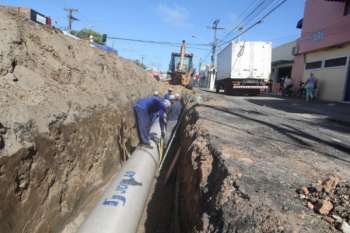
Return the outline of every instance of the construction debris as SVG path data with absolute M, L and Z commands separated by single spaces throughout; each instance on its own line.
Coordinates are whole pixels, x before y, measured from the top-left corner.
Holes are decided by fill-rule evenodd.
M 332 175 L 321 181 L 316 184 L 312 184 L 307 187 L 303 187 L 296 191 L 299 193 L 299 198 L 305 202 L 305 206 L 319 214 L 324 215 L 324 220 L 330 224 L 334 225 L 335 227 L 343 232 L 350 232 L 350 226 L 349 228 L 350 218 L 350 182 L 340 182 L 339 177 Z

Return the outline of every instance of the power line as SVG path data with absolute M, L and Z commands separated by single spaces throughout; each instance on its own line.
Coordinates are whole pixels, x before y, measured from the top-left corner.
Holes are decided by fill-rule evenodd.
M 241 22 L 244 15 L 249 12 L 249 10 L 255 6 L 259 1 L 262 1 L 260 0 L 255 0 L 255 2 L 251 4 L 249 4 L 249 6 L 239 15 L 238 20 L 239 22 L 237 23 Z
M 252 11 L 247 15 L 234 27 L 227 33 L 224 35 L 224 39 L 225 38 L 229 35 L 234 32 L 238 29 L 239 29 L 242 24 L 255 12 L 261 7 L 266 0 L 260 0 L 260 2 L 259 4 L 259 0 L 257 0 L 254 4 L 248 7 L 245 11 L 246 12 L 248 12 L 248 10 L 258 3 L 258 5 L 254 7 Z M 243 13 L 242 16 L 244 15 Z
M 128 38 L 116 37 L 107 37 L 110 39 L 114 40 L 118 40 L 132 42 L 151 45 L 156 45 L 174 47 L 178 48 L 182 45 L 181 44 L 174 42 L 156 41 L 141 40 Z M 208 51 L 209 50 L 209 45 L 205 46 L 208 47 L 208 48 L 202 47 L 198 47 L 194 46 L 197 44 L 190 44 L 192 45 L 187 47 L 188 49 L 204 51 Z
M 254 3 L 252 1 L 246 9 L 241 12 L 235 21 L 236 21 L 235 23 L 236 26 L 232 27 L 231 29 L 227 30 L 228 32 L 227 31 L 224 37 L 225 38 L 234 31 L 234 29 L 240 22 L 242 22 L 244 15 L 249 12 L 250 9 L 256 5 L 260 0 L 255 0 Z M 236 22 L 239 23 L 236 25 L 236 23 Z
M 137 39 L 130 38 L 118 37 L 108 37 L 108 39 L 114 40 L 118 40 L 134 42 L 143 43 L 156 44 L 163 45 L 180 46 L 181 46 L 181 43 L 174 42 L 162 41 L 147 40 Z M 189 46 L 194 46 L 207 47 L 211 45 L 209 43 L 207 44 L 189 43 Z
M 256 3 L 258 4 L 239 24 L 235 26 L 232 30 L 225 34 L 223 40 L 227 38 L 230 34 L 236 31 L 241 32 L 239 31 L 243 31 L 244 27 L 244 25 L 248 25 L 250 22 L 255 20 L 266 10 L 271 6 L 273 6 L 276 1 L 279 1 L 277 0 L 268 1 L 264 0 L 261 0 L 259 4 L 258 0 Z
M 253 28 L 259 24 L 263 23 L 264 18 L 265 19 L 275 11 L 279 8 L 285 3 L 287 2 L 287 0 L 283 0 L 269 11 L 262 17 L 252 25 L 247 28 L 231 39 L 227 41 L 222 43 L 221 45 L 226 45 L 232 41 L 238 38 L 242 35 L 249 31 Z

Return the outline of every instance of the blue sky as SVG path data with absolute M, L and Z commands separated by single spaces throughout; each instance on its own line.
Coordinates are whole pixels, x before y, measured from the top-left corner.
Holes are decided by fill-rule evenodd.
M 207 43 L 212 41 L 213 35 L 206 27 L 211 25 L 212 21 L 216 18 L 220 19 L 220 26 L 226 28 L 218 33 L 219 38 L 223 38 L 225 34 L 239 22 L 242 13 L 257 0 L 219 0 L 215 1 L 203 0 L 177 0 L 173 1 L 141 0 L 130 0 L 126 1 L 108 0 L 2 0 L 0 4 L 4 4 L 30 7 L 44 14 L 52 17 L 59 27 L 66 27 L 66 12 L 62 9 L 69 6 L 80 10 L 75 16 L 81 20 L 73 24 L 73 29 L 79 29 L 85 27 L 91 27 L 97 31 L 105 33 L 111 36 L 150 40 L 180 42 L 184 39 L 190 43 Z M 245 40 L 265 40 L 272 41 L 274 47 L 297 38 L 300 32 L 296 27 L 297 21 L 303 17 L 304 0 L 290 0 L 270 16 L 261 24 L 241 37 Z M 108 44 L 116 48 L 121 56 L 132 59 L 140 59 L 144 56 L 144 63 L 148 66 L 156 67 L 166 71 L 168 67 L 171 52 L 179 50 L 175 47 L 143 44 L 121 41 L 108 41 Z M 195 55 L 194 63 L 197 68 L 200 59 L 210 63 L 209 50 L 188 49 Z

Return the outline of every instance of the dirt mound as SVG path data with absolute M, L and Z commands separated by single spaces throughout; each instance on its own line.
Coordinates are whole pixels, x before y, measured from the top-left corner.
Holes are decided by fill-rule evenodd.
M 8 10 L 0 9 L 0 183 L 0 232 L 73 232 L 83 219 L 87 203 L 93 203 L 96 192 L 117 170 L 130 149 L 137 143 L 132 106 L 133 100 L 151 94 L 158 86 L 157 82 L 147 77 L 145 71 L 130 61 L 89 46 L 88 42 L 76 40 L 66 37 L 59 31 L 36 24 Z

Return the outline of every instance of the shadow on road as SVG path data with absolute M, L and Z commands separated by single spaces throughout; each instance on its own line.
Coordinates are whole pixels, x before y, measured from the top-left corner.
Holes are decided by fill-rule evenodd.
M 257 119 L 232 111 L 227 108 L 223 107 L 212 106 L 204 104 L 199 104 L 193 107 L 204 107 L 227 113 L 240 118 L 260 124 L 271 128 L 281 134 L 286 136 L 298 144 L 311 150 L 316 151 L 313 145 L 305 141 L 306 140 L 321 144 L 326 145 L 344 153 L 348 155 L 346 158 L 323 152 L 319 152 L 327 156 L 345 162 L 350 163 L 350 146 L 340 143 L 326 140 L 289 125 L 285 124 L 279 125 L 259 119 Z
M 261 106 L 264 106 L 291 113 L 301 113 L 318 114 L 327 117 L 331 120 L 337 121 L 339 118 L 339 123 L 343 122 L 345 124 L 350 126 L 350 105 L 345 103 L 336 103 L 321 101 L 309 102 L 299 99 L 267 98 L 253 98 L 251 99 L 247 99 L 248 102 Z

